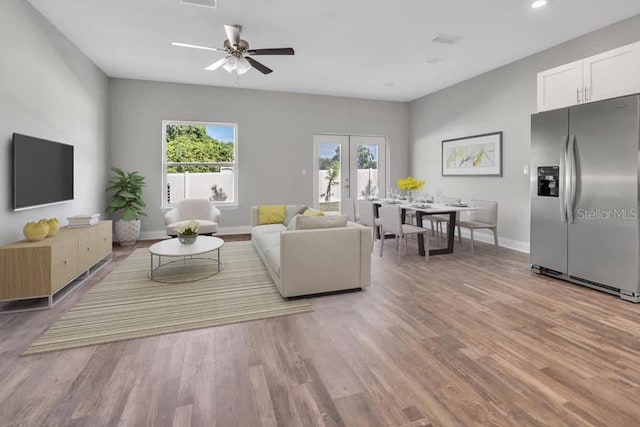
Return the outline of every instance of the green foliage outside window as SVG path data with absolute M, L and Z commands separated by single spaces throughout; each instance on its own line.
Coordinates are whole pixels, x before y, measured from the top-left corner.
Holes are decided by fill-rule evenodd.
M 377 163 L 376 156 L 371 151 L 370 146 L 364 145 L 358 145 L 357 169 L 377 169 Z M 338 145 L 335 150 L 335 154 L 331 157 L 320 157 L 319 162 L 319 170 L 329 170 L 333 168 L 336 162 L 339 163 L 340 159 L 340 148 Z
M 202 162 L 206 163 L 227 162 L 234 162 L 234 142 L 227 143 L 216 140 L 207 134 L 205 126 L 201 125 L 167 125 L 166 130 L 166 148 L 167 163 L 193 163 Z M 220 165 L 170 165 L 167 170 L 168 173 L 185 173 L 220 172 Z
M 357 168 L 360 169 L 377 169 L 377 162 L 374 155 L 371 151 L 369 146 L 365 145 L 358 145 L 358 149 Z

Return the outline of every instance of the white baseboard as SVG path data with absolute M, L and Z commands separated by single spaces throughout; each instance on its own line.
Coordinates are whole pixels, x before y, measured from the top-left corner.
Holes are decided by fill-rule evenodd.
M 215 235 L 225 235 L 248 234 L 251 232 L 251 226 L 232 226 L 230 227 L 220 227 Z M 157 240 L 167 238 L 166 230 L 159 230 L 157 231 L 153 231 L 141 232 L 139 240 Z
M 529 244 L 530 243 L 507 238 L 506 237 L 498 236 L 499 246 L 510 249 L 525 253 L 529 253 L 530 249 Z M 474 232 L 474 240 L 480 242 L 494 244 L 494 237 L 492 232 L 488 230 L 478 230 Z M 470 239 L 470 230 L 462 228 L 462 236 L 465 238 Z M 456 231 L 456 240 L 457 238 L 457 228 Z

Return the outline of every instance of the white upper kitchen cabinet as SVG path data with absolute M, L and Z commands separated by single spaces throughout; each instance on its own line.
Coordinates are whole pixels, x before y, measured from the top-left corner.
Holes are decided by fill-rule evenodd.
M 584 103 L 614 98 L 631 94 L 640 93 L 640 42 L 631 44 L 577 61 L 538 73 L 537 80 L 537 106 L 538 112 L 551 110 Z
M 640 92 L 640 42 L 609 51 L 584 59 L 584 70 L 585 102 L 603 100 Z
M 539 73 L 537 77 L 537 101 L 538 111 L 544 111 L 551 110 L 577 104 L 582 102 L 583 74 L 583 60 L 574 62 L 551 69 Z

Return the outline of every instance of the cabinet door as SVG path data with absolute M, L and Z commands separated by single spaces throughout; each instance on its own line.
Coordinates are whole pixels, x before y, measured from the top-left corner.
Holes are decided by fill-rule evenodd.
M 556 109 L 569 106 L 575 105 L 583 102 L 583 61 L 581 60 L 538 73 L 537 78 L 537 102 L 538 112 Z
M 590 102 L 613 98 L 640 92 L 640 43 L 634 43 L 584 59 L 584 76 L 586 101 Z
M 102 259 L 104 257 L 108 255 L 112 252 L 112 222 L 106 222 L 104 223 L 100 223 L 98 230 L 98 259 Z
M 96 227 L 91 227 L 78 234 L 78 249 L 79 271 L 85 271 L 97 261 L 98 257 L 98 233 Z
M 77 245 L 75 238 L 68 238 L 63 240 L 62 240 L 51 247 L 52 258 L 51 265 L 52 272 L 51 279 L 51 291 L 54 292 L 61 287 L 77 276 L 79 272 L 78 267 Z

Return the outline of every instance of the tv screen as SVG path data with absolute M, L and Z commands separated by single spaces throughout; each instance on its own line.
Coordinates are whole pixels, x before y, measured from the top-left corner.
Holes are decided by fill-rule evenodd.
M 13 133 L 13 157 L 14 211 L 38 206 L 71 201 L 74 197 L 74 150 L 73 146 L 19 134 Z

